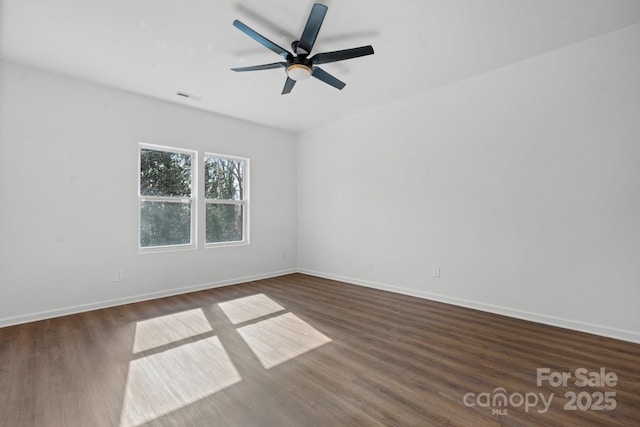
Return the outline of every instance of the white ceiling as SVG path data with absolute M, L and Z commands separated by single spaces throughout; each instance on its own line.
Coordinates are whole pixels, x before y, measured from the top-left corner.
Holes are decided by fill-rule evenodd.
M 313 52 L 329 51 L 372 44 L 376 55 L 323 65 L 324 69 L 347 83 L 343 91 L 339 91 L 315 79 L 299 82 L 290 95 L 280 95 L 286 76 L 284 69 L 239 73 L 229 71 L 231 67 L 277 62 L 280 58 L 232 26 L 233 19 L 239 19 L 266 37 L 289 50 L 291 40 L 299 37 L 314 1 L 254 0 L 0 0 L 0 57 L 5 60 L 68 75 L 141 94 L 296 132 L 302 131 L 398 99 L 420 93 L 546 52 L 640 22 L 640 0 L 407 0 L 385 1 L 355 0 L 323 0 L 329 8 Z M 178 90 L 202 97 L 199 101 L 176 96 Z

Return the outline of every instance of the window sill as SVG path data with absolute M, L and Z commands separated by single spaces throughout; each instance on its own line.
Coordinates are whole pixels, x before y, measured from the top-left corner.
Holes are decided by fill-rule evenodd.
M 249 241 L 237 241 L 235 242 L 230 242 L 208 243 L 204 245 L 205 249 L 209 249 L 226 247 L 241 246 L 247 246 L 249 245 Z
M 138 254 L 159 253 L 164 252 L 168 252 L 187 251 L 196 249 L 196 245 L 168 245 L 166 246 L 158 246 L 150 247 L 138 248 Z

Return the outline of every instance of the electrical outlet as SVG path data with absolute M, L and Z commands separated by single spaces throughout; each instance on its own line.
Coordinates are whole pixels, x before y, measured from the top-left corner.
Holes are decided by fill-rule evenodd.
M 116 271 L 114 279 L 115 282 L 120 282 L 124 281 L 124 272 L 122 271 Z
M 434 267 L 433 270 L 433 277 L 436 278 L 440 278 L 440 268 L 438 267 Z

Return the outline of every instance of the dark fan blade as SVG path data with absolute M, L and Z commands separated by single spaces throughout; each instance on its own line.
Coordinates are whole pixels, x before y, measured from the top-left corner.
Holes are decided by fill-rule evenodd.
M 298 47 L 304 50 L 307 54 L 311 52 L 319 31 L 322 24 L 328 8 L 326 5 L 315 3 L 313 6 L 299 42 Z
M 290 93 L 294 86 L 296 82 L 296 81 L 288 77 L 287 78 L 281 94 L 283 95 L 286 94 Z
M 313 68 L 312 76 L 338 89 L 342 90 L 346 84 L 325 71 L 317 67 Z
M 375 54 L 373 49 L 371 45 L 361 47 L 342 50 L 323 53 L 319 53 L 310 58 L 313 64 L 322 64 L 345 60 L 368 55 Z
M 274 69 L 284 67 L 286 67 L 286 62 L 278 62 L 276 63 L 267 64 L 261 65 L 250 66 L 244 67 L 232 68 L 231 70 L 239 72 L 248 71 L 254 71 L 261 70 Z
M 233 23 L 234 26 L 264 46 L 276 53 L 282 56 L 286 59 L 292 55 L 291 53 L 266 38 L 250 28 L 237 19 Z

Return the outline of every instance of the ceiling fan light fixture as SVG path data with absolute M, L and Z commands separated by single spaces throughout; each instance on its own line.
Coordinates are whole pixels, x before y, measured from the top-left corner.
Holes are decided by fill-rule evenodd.
M 287 69 L 287 74 L 290 79 L 297 81 L 304 80 L 309 78 L 312 74 L 312 70 L 309 66 L 302 64 L 291 64 Z

